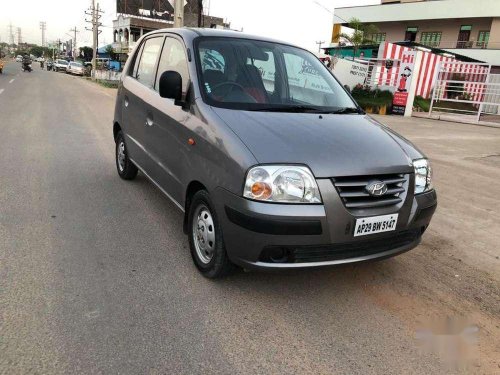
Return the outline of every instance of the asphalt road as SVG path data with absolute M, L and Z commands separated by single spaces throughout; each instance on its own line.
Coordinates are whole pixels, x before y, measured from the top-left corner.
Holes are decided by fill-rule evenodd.
M 500 129 L 392 117 L 383 119 L 419 145 L 433 160 L 440 207 L 420 246 L 409 253 L 381 262 L 271 274 L 239 272 L 222 281 L 205 280 L 194 268 L 182 230 L 182 213 L 140 174 L 132 183 L 123 181 L 116 175 L 111 124 L 114 105 L 114 91 L 73 76 L 36 69 L 31 73 L 21 73 L 19 64 L 9 63 L 0 81 L 0 373 L 71 373 L 178 374 L 213 373 L 436 374 L 462 372 L 491 374 L 500 372 L 500 330 L 500 198 L 497 190 L 500 179 Z M 430 328 L 436 335 L 458 325 L 462 317 L 475 333 L 468 334 L 458 328 L 455 336 L 434 336 L 457 339 L 469 334 L 470 359 L 466 361 L 461 353 L 448 355 L 423 343 L 433 341 L 421 333 Z M 448 325 L 439 330 L 436 323 L 448 317 Z

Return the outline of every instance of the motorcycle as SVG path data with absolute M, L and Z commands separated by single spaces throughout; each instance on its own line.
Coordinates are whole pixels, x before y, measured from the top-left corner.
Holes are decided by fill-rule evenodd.
M 32 71 L 31 64 L 26 63 L 25 65 L 23 62 L 22 71 L 25 72 L 27 71 L 30 72 Z
M 48 63 L 47 61 L 46 68 L 47 66 L 47 71 L 49 71 L 53 70 L 53 64 L 50 60 Z

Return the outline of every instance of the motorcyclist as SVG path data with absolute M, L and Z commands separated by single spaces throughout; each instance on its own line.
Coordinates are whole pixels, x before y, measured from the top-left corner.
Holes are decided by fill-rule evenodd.
M 22 59 L 22 61 L 23 69 L 31 71 L 29 70 L 31 70 L 30 66 L 32 62 L 32 61 L 29 55 L 27 54 L 25 54 Z

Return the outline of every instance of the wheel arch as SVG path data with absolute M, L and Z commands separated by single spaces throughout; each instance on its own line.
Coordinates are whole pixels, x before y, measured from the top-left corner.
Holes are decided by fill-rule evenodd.
M 188 218 L 190 207 L 192 201 L 192 197 L 200 190 L 204 190 L 208 191 L 204 184 L 203 185 L 200 181 L 194 180 L 188 184 L 186 191 L 184 206 L 185 213 L 184 216 L 183 226 L 183 230 L 185 234 L 188 234 Z
M 113 125 L 113 135 L 115 142 L 118 134 L 118 132 L 122 130 L 120 125 L 119 123 L 115 121 Z

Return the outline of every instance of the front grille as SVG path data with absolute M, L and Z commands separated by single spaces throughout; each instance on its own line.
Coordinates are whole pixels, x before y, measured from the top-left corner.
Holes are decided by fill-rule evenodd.
M 337 190 L 346 208 L 351 209 L 358 209 L 379 207 L 395 205 L 403 201 L 407 185 L 408 175 L 402 174 L 386 174 L 382 175 L 355 176 L 343 177 L 337 177 L 332 179 L 333 183 Z M 365 189 L 367 185 L 375 181 L 379 181 L 384 182 L 387 186 L 387 191 L 384 195 L 376 196 L 370 195 Z
M 403 231 L 375 239 L 369 239 L 353 242 L 337 244 L 312 246 L 299 246 L 293 247 L 289 246 L 283 247 L 274 246 L 266 247 L 261 254 L 260 260 L 265 262 L 284 263 L 296 263 L 319 262 L 343 260 L 372 255 L 399 248 L 410 244 L 418 239 L 420 235 L 420 230 Z

